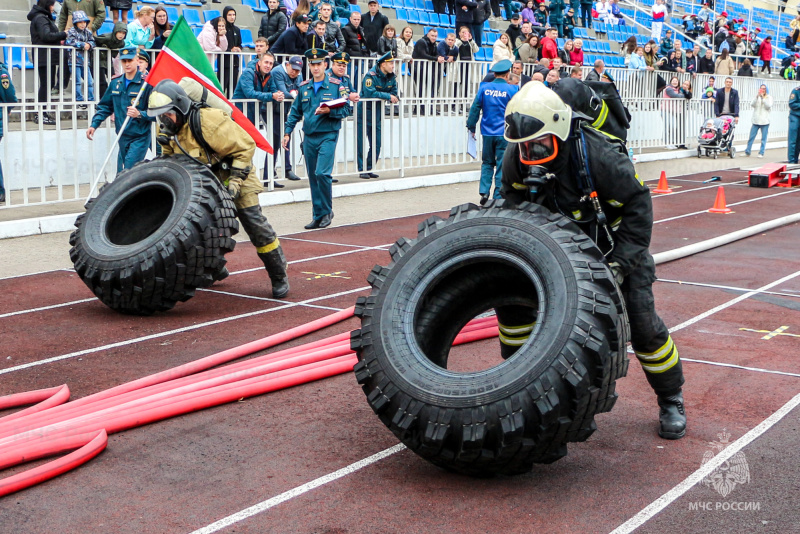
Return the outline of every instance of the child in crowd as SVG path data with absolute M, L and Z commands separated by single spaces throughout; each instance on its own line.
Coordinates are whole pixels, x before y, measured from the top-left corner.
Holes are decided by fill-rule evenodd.
M 84 93 L 83 95 L 84 83 L 84 75 L 88 89 L 88 101 L 94 101 L 94 93 L 93 80 L 89 63 L 89 53 L 95 46 L 95 42 L 93 34 L 87 27 L 90 20 L 84 11 L 78 10 L 73 12 L 72 18 L 73 22 L 73 27 L 69 29 L 65 43 L 68 46 L 74 47 L 79 50 L 74 54 L 69 54 L 69 62 L 74 74 L 76 87 L 75 96 L 75 101 L 86 101 Z

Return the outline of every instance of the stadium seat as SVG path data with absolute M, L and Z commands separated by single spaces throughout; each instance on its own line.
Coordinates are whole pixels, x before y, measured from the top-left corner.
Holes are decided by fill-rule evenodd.
M 204 10 L 203 13 L 205 22 L 209 22 L 211 20 L 220 16 L 221 15 L 219 10 Z
M 177 8 L 173 7 L 165 7 L 166 13 L 167 11 L 168 20 L 173 24 L 177 22 L 180 17 L 180 15 Z M 188 23 L 188 19 L 187 17 L 187 21 Z
M 10 65 L 12 69 L 33 69 L 34 67 L 28 56 L 27 48 L 23 47 L 8 47 L 4 49 L 4 62 L 8 65 Z
M 425 1 L 426 0 L 415 0 L 415 6 L 417 10 L 424 12 L 428 12 L 426 8 Z M 429 11 L 432 12 L 432 9 Z
M 112 32 L 114 26 L 113 22 L 109 21 L 105 21 L 101 26 L 101 27 L 97 33 L 102 35 L 103 34 L 108 34 Z
M 396 9 L 396 15 L 399 20 L 407 21 L 408 19 L 408 11 L 404 8 L 400 8 Z
M 351 12 L 356 12 L 360 13 L 362 12 L 360 6 L 357 4 L 350 4 L 349 8 Z
M 420 12 L 414 9 L 415 10 L 409 10 L 408 15 L 408 19 L 407 19 L 409 23 L 419 24 L 423 24 L 422 23 L 420 15 Z
M 268 12 L 268 9 L 263 8 L 259 0 L 242 0 L 242 4 L 251 8 L 255 12 L 264 13 Z
M 202 28 L 200 27 L 192 27 L 192 30 L 196 38 L 197 37 L 201 34 Z
M 607 41 L 600 43 L 603 49 L 603 51 L 604 53 L 611 54 L 612 52 L 610 45 L 611 44 Z
M 434 10 L 433 4 L 432 0 L 425 0 L 425 8 L 427 11 L 432 13 Z
M 183 15 L 186 21 L 190 26 L 195 27 L 202 27 L 204 23 L 200 17 L 200 12 L 196 10 L 192 9 L 183 9 Z M 173 7 L 168 9 L 174 9 Z
M 6 39 L 6 37 L 7 37 L 5 33 L 0 33 L 0 39 Z
M 440 14 L 438 15 L 439 21 L 439 25 L 443 27 L 449 27 L 450 23 L 450 20 L 448 15 L 444 14 Z
M 245 28 L 241 28 L 241 34 L 242 46 L 248 48 L 254 49 L 255 47 L 252 32 L 250 29 Z

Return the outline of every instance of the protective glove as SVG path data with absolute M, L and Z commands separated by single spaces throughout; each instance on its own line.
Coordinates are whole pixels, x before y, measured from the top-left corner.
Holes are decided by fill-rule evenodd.
M 250 169 L 249 167 L 244 169 L 231 168 L 227 188 L 229 193 L 234 200 L 238 198 L 241 192 L 241 189 L 245 180 L 249 174 Z
M 616 262 L 609 263 L 609 267 L 615 280 L 617 284 L 621 286 L 624 280 L 625 276 L 620 265 Z

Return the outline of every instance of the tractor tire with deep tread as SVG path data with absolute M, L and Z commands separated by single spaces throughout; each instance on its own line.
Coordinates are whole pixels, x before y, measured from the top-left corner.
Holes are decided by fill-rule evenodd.
M 79 276 L 99 299 L 110 308 L 123 313 L 146 315 L 171 309 L 178 301 L 185 301 L 193 296 L 196 289 L 210 286 L 225 266 L 225 255 L 236 247 L 232 236 L 239 231 L 235 205 L 227 191 L 208 168 L 185 156 L 177 155 L 140 163 L 122 173 L 112 182 L 102 187 L 97 197 L 87 203 L 86 210 L 75 222 L 76 230 L 70 235 L 70 257 Z
M 596 428 L 594 416 L 612 409 L 616 399 L 615 381 L 627 373 L 626 344 L 630 333 L 621 295 L 600 250 L 574 223 L 535 204 L 524 204 L 517 209 L 503 208 L 503 201 L 490 201 L 483 209 L 469 203 L 453 209 L 447 221 L 435 217 L 421 223 L 416 240 L 400 239 L 390 250 L 392 259 L 388 267 L 376 266 L 368 277 L 372 294 L 357 300 L 355 313 L 361 320 L 361 328 L 351 333 L 351 347 L 359 356 L 354 372 L 376 414 L 408 448 L 439 467 L 473 476 L 513 475 L 530 471 L 535 463 L 550 463 L 566 455 L 566 443 L 586 440 Z M 537 309 L 536 324 L 529 340 L 508 360 L 478 372 L 454 372 L 447 369 L 448 350 L 457 333 L 472 318 L 488 309 L 517 304 Z

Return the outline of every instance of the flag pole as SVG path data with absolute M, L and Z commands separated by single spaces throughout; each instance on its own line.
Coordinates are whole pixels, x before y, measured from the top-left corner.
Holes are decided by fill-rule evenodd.
M 86 204 L 91 199 L 95 189 L 108 163 L 113 152 L 113 147 L 118 144 L 119 140 L 121 137 L 130 121 L 131 117 L 126 115 L 125 119 L 117 134 L 113 144 L 100 169 L 97 176 L 92 183 L 90 190 L 85 202 Z M 143 83 L 135 99 L 130 106 L 136 107 L 147 84 Z

